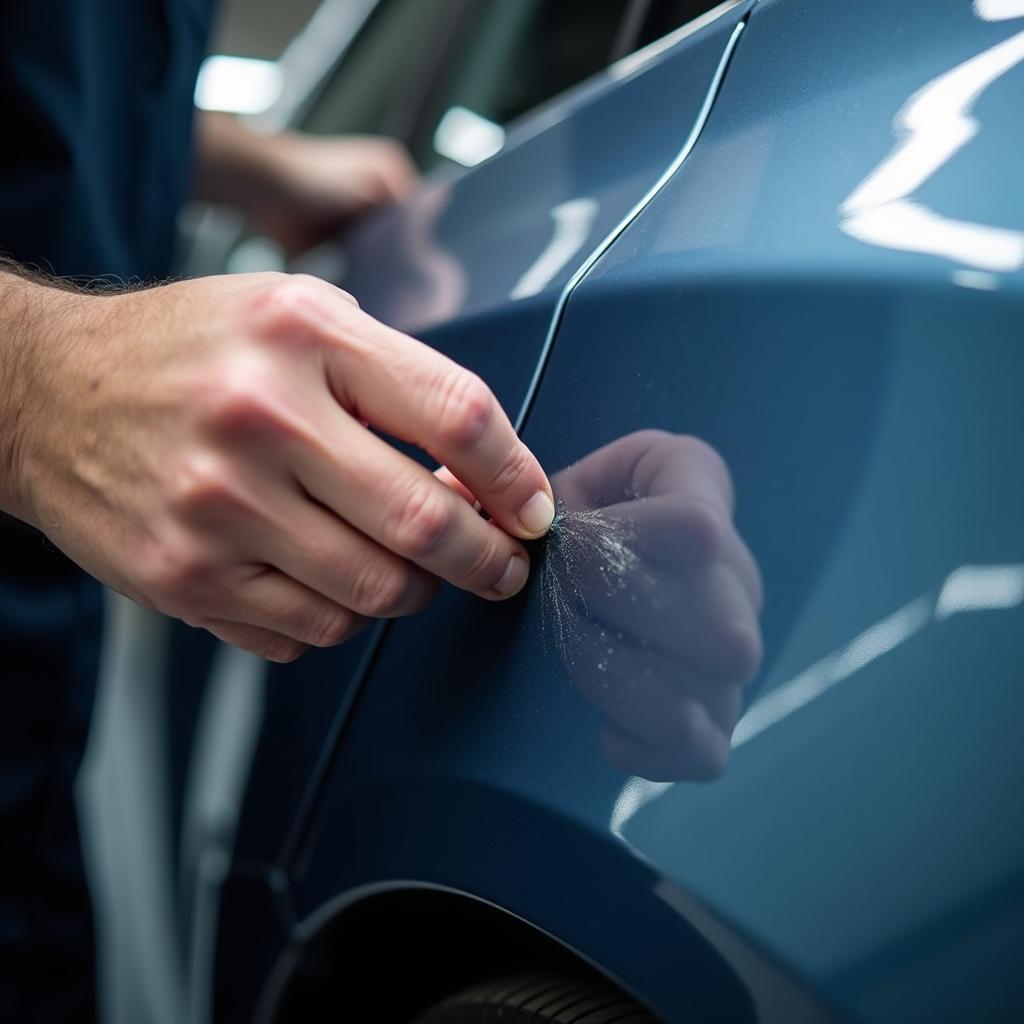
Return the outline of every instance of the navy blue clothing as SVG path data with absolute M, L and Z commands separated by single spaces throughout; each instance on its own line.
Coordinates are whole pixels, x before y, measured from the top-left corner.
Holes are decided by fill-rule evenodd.
M 158 280 L 170 271 L 176 211 L 187 191 L 191 160 L 192 94 L 209 27 L 212 0 L 2 0 L 0 7 L 0 252 L 65 277 Z M 94 1016 L 92 925 L 71 791 L 87 733 L 97 669 L 101 603 L 100 588 L 35 533 L 0 519 L 0 980 L 0 1020 L 89 1022 Z

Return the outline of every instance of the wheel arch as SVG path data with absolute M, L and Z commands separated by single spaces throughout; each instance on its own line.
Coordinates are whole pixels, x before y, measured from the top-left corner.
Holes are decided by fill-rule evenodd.
M 296 929 L 296 941 L 280 958 L 263 993 L 257 1018 L 260 1024 L 288 1024 L 309 1019 L 312 1008 L 335 1005 L 359 1008 L 372 1006 L 380 1020 L 409 1021 L 435 1003 L 471 985 L 503 973 L 548 974 L 609 986 L 635 998 L 615 979 L 572 947 L 535 925 L 481 897 L 432 883 L 404 880 L 366 885 L 328 901 Z M 396 984 L 396 967 L 400 967 L 402 977 Z

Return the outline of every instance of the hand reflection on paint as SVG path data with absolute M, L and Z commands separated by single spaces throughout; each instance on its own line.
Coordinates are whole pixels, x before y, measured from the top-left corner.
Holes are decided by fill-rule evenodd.
M 600 743 L 606 756 L 617 768 L 653 780 L 711 780 L 721 775 L 728 761 L 730 736 L 743 708 L 743 688 L 754 677 L 760 664 L 762 588 L 758 566 L 733 525 L 733 491 L 728 469 L 715 451 L 698 439 L 651 430 L 630 434 L 590 454 L 552 478 L 560 510 L 546 543 L 541 567 L 546 635 L 559 651 L 576 685 L 606 718 Z

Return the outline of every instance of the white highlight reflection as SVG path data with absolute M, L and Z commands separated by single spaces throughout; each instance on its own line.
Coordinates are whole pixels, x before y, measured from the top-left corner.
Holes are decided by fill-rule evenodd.
M 995 274 L 982 271 L 962 269 L 953 272 L 951 276 L 953 283 L 963 287 L 986 291 L 995 291 L 1000 289 L 1000 278 Z
M 552 208 L 550 214 L 554 222 L 553 233 L 548 244 L 535 261 L 522 275 L 509 294 L 512 299 L 520 299 L 538 294 L 544 290 L 554 278 L 584 247 L 599 209 L 599 203 L 591 197 L 581 197 L 566 201 Z
M 614 806 L 610 824 L 611 833 L 623 839 L 621 829 L 641 808 L 672 787 L 672 782 L 653 782 L 634 776 L 626 782 Z
M 738 723 L 731 740 L 734 749 L 748 742 L 920 632 L 931 621 L 941 622 L 958 613 L 1010 609 L 1024 604 L 1024 564 L 997 564 L 993 565 L 963 565 L 949 574 L 940 589 L 937 599 L 931 594 L 921 596 L 866 630 L 843 647 L 823 658 L 753 703 Z M 625 783 L 615 803 L 610 820 L 610 831 L 622 840 L 624 827 L 639 810 L 671 788 L 675 783 L 655 783 L 634 776 Z
M 748 741 L 771 725 L 790 715 L 840 682 L 908 639 L 923 628 L 930 619 L 931 603 L 929 598 L 922 596 L 862 633 L 845 647 L 823 659 L 793 679 L 753 703 L 736 727 L 732 742 L 734 749 Z
M 913 95 L 895 116 L 894 128 L 899 140 L 897 146 L 840 206 L 840 229 L 859 240 L 884 247 L 947 257 L 983 270 L 1008 272 L 1024 267 L 1024 232 L 948 218 L 912 200 L 912 195 L 979 132 L 982 125 L 970 114 L 974 105 L 985 89 L 1024 59 L 1024 32 L 1020 32 L 932 80 Z M 1011 4 L 978 3 L 975 9 L 982 18 L 1001 11 L 1006 18 Z
M 433 142 L 436 152 L 442 156 L 468 167 L 477 165 L 502 150 L 505 140 L 505 131 L 501 126 L 462 106 L 452 106 L 442 117 L 435 131 Z
M 957 613 L 980 610 L 1007 609 L 1024 603 L 1024 565 L 999 565 L 989 566 L 967 565 L 958 569 L 949 576 L 942 587 L 935 609 L 935 619 L 941 621 Z
M 974 0 L 974 11 L 979 18 L 986 21 L 995 21 L 1006 20 L 1019 17 L 1024 17 L 1024 0 Z
M 988 271 L 1011 272 L 1024 266 L 1024 233 L 1006 229 L 946 218 L 912 201 L 899 199 L 853 216 L 840 225 L 847 234 L 869 244 L 939 256 Z

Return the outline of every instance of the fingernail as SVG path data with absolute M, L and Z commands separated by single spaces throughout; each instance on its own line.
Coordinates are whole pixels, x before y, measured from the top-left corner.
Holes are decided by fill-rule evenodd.
M 526 582 L 529 574 L 529 567 L 525 559 L 518 555 L 513 555 L 510 559 L 503 575 L 494 588 L 497 593 L 503 597 L 510 597 L 522 589 Z
M 518 520 L 524 530 L 531 534 L 542 534 L 548 530 L 554 517 L 555 511 L 554 504 L 546 492 L 538 491 L 519 509 Z

